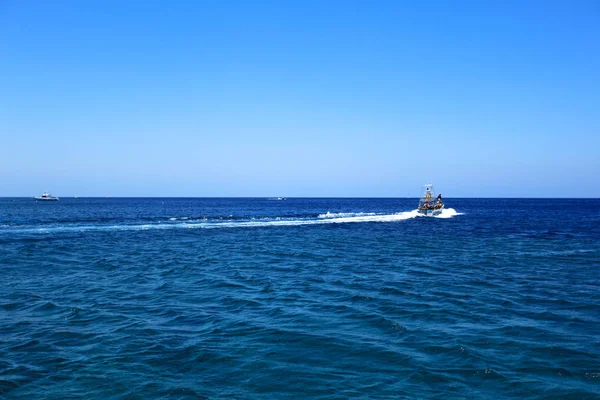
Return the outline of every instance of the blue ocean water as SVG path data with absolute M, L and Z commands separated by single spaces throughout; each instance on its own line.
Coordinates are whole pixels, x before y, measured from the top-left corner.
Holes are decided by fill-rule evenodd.
M 447 209 L 441 218 L 417 217 L 415 199 L 195 199 L 155 198 L 66 199 L 45 203 L 22 198 L 0 198 L 0 397 L 8 399 L 147 398 L 327 399 L 374 398 L 599 399 L 600 391 L 600 200 L 535 199 L 446 199 Z

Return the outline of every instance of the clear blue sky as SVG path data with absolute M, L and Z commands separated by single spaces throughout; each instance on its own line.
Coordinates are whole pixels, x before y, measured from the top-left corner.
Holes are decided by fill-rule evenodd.
M 423 183 L 433 182 L 445 196 L 600 197 L 600 3 L 596 1 L 474 1 L 470 2 L 360 1 L 50 1 L 0 0 L 0 196 L 34 196 L 46 189 L 59 196 L 399 196 L 416 195 Z

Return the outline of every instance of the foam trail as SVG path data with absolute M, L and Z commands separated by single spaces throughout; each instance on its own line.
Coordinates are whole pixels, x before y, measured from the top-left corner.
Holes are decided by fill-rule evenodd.
M 195 224 L 180 224 L 187 228 L 226 228 L 249 227 L 287 226 L 315 225 L 347 223 L 382 222 L 388 222 L 399 221 L 417 217 L 418 215 L 417 210 L 403 212 L 395 214 L 381 215 L 370 215 L 330 218 L 308 219 L 278 220 L 264 221 L 230 222 L 211 222 Z
M 316 225 L 351 223 L 382 222 L 395 222 L 419 217 L 418 210 L 413 210 L 393 214 L 379 215 L 371 213 L 353 213 L 321 214 L 317 219 L 285 219 L 236 221 L 224 222 L 220 221 L 164 223 L 133 225 L 94 225 L 60 226 L 41 228 L 7 229 L 0 230 L 2 234 L 21 233 L 47 234 L 58 232 L 108 231 L 130 231 L 176 229 L 195 229 L 236 228 L 269 227 Z M 453 209 L 445 209 L 435 218 L 450 218 L 456 215 L 462 215 Z
M 338 213 L 332 213 L 328 211 L 327 213 L 318 215 L 318 218 L 332 218 L 349 217 L 370 216 L 378 215 L 375 213 L 365 213 L 359 212 L 361 213 L 342 213 L 344 212 Z

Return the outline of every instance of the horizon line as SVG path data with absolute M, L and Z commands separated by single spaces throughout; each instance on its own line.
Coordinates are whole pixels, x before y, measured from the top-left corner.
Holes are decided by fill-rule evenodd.
M 138 198 L 151 199 L 277 199 L 280 197 L 287 199 L 419 199 L 420 196 L 403 197 L 399 196 L 334 196 L 296 196 L 290 197 L 278 196 L 57 196 L 58 198 L 71 199 L 81 198 L 94 199 L 134 199 Z M 568 199 L 579 200 L 584 199 L 595 200 L 599 200 L 600 197 L 564 197 L 560 196 L 556 197 L 524 197 L 512 196 L 506 197 L 484 196 L 481 197 L 461 196 L 455 197 L 443 197 L 447 199 Z M 0 199 L 32 199 L 36 196 L 0 196 Z

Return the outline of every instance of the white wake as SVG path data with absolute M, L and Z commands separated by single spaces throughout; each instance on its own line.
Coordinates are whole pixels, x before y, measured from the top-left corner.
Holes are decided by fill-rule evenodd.
M 331 213 L 321 214 L 316 218 L 300 219 L 267 219 L 243 221 L 214 221 L 182 222 L 187 218 L 169 218 L 169 222 L 161 222 L 153 224 L 113 225 L 91 225 L 59 226 L 39 228 L 1 229 L 0 233 L 42 233 L 65 232 L 98 231 L 108 231 L 115 230 L 128 231 L 170 229 L 200 229 L 233 228 L 272 227 L 336 224 L 378 222 L 383 223 L 401 221 L 424 216 L 419 214 L 417 210 L 391 214 L 357 213 Z M 444 219 L 462 215 L 455 210 L 450 208 L 443 210 L 441 214 L 435 217 Z
M 440 214 L 434 217 L 436 218 L 440 218 L 445 219 L 455 217 L 453 216 L 463 215 L 462 213 L 458 213 L 455 209 L 451 208 L 444 208 Z

